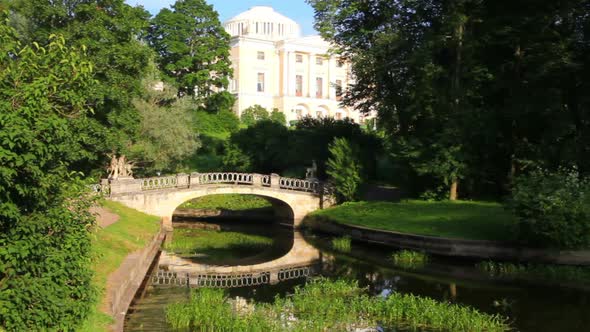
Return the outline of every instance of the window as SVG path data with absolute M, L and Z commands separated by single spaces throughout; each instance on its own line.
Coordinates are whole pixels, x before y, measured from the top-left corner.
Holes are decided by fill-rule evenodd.
M 323 96 L 323 80 L 321 77 L 317 77 L 316 80 L 316 98 L 322 98 Z
M 316 60 L 316 65 L 323 65 L 323 58 L 321 57 L 317 57 L 315 58 Z
M 335 115 L 336 120 L 342 120 L 342 114 L 341 112 L 337 112 Z
M 264 92 L 264 73 L 258 73 L 257 84 L 257 92 Z
M 257 59 L 260 60 L 265 60 L 265 53 L 261 51 L 258 51 L 257 54 Z
M 336 80 L 335 83 L 335 92 L 336 98 L 337 100 L 341 100 L 342 96 L 342 80 Z
M 296 54 L 296 62 L 298 63 L 302 63 L 303 61 L 303 56 L 300 54 Z
M 302 96 L 303 78 L 303 76 L 301 75 L 296 75 L 296 96 Z

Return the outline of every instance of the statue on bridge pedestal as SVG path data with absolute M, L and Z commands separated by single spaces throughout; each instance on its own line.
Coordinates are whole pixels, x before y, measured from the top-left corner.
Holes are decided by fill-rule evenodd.
M 315 181 L 317 181 L 318 180 L 317 175 L 317 165 L 315 160 L 312 160 L 312 167 L 307 168 L 306 171 L 306 177 L 305 175 L 306 180 Z
M 111 157 L 111 161 L 109 167 L 107 167 L 109 174 L 109 179 L 129 178 L 133 178 L 133 171 L 134 163 L 126 161 L 126 157 L 122 154 L 118 159 L 114 153 Z

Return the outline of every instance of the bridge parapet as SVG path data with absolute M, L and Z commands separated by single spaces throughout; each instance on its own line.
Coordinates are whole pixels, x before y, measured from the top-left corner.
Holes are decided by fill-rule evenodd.
M 322 194 L 325 186 L 320 181 L 282 177 L 277 174 L 272 174 L 268 175 L 253 173 L 223 172 L 215 172 L 213 173 L 201 173 L 181 174 L 166 176 L 135 179 L 133 178 L 120 178 L 115 181 L 103 182 L 102 187 L 103 190 L 108 189 L 108 192 L 112 195 L 167 189 L 179 189 L 192 188 L 203 185 L 220 184 L 227 184 L 248 186 L 267 187 L 284 190 L 305 192 L 317 194 Z M 110 188 L 103 188 L 106 186 Z

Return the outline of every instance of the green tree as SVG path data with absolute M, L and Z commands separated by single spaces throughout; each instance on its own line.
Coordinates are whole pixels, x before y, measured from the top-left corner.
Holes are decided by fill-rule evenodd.
M 361 167 L 358 158 L 358 149 L 352 146 L 350 142 L 344 138 L 335 138 L 329 147 L 330 157 L 327 162 L 327 173 L 334 185 L 336 192 L 339 197 L 340 202 L 347 201 L 353 201 L 358 198 L 359 188 L 362 182 L 361 171 Z
M 335 51 L 351 61 L 356 82 L 346 91 L 343 102 L 364 111 L 378 110 L 381 127 L 392 141 L 393 152 L 399 163 L 408 165 L 406 172 L 413 186 L 427 179 L 426 187 L 437 187 L 442 183 L 446 185 L 450 197 L 455 197 L 459 179 L 463 184 L 463 194 L 483 192 L 497 194 L 506 193 L 515 176 L 539 165 L 554 169 L 562 163 L 576 164 L 583 173 L 589 172 L 587 158 L 580 158 L 589 151 L 588 126 L 588 94 L 581 91 L 589 85 L 588 31 L 590 0 L 536 1 L 533 10 L 527 0 L 489 2 L 476 0 L 415 1 L 309 0 L 316 11 L 316 26 L 323 36 L 338 45 Z
M 286 117 L 284 113 L 275 108 L 271 113 L 269 119 L 272 121 L 285 125 L 287 124 Z
M 218 92 L 227 88 L 232 73 L 229 56 L 229 36 L 220 23 L 217 12 L 203 0 L 178 0 L 169 9 L 165 8 L 160 11 L 152 21 L 149 34 L 149 42 L 158 55 L 158 62 L 162 71 L 170 81 L 174 83 L 182 94 L 191 95 L 204 102 L 219 93 L 228 96 L 227 92 Z
M 21 41 L 36 42 L 43 46 L 51 34 L 62 34 L 69 45 L 80 48 L 84 44 L 93 67 L 94 76 L 98 83 L 89 97 L 95 113 L 88 115 L 88 130 L 86 136 L 86 146 L 90 151 L 86 155 L 86 159 L 71 166 L 88 173 L 92 169 L 103 168 L 107 153 L 113 152 L 125 154 L 130 142 L 139 134 L 140 117 L 132 102 L 141 95 L 143 87 L 141 82 L 148 72 L 153 55 L 153 51 L 141 41 L 149 24 L 149 13 L 140 7 L 131 7 L 122 0 L 73 0 L 53 1 L 15 0 L 10 2 L 10 8 L 13 13 L 26 18 L 26 28 L 19 29 Z
M 0 14 L 0 128 L 0 330 L 20 331 L 43 330 L 73 330 L 88 313 L 94 300 L 94 292 L 91 286 L 90 252 L 91 242 L 89 230 L 95 221 L 88 211 L 91 201 L 77 174 L 69 171 L 70 164 L 86 158 L 89 149 L 87 145 L 89 116 L 92 110 L 89 105 L 89 97 L 97 87 L 92 76 L 92 65 L 87 59 L 82 49 L 66 47 L 62 37 L 52 35 L 46 47 L 35 44 L 24 46 L 18 42 L 15 31 L 9 27 L 4 14 Z
M 260 105 L 256 104 L 243 110 L 240 118 L 241 122 L 247 126 L 253 126 L 256 122 L 269 119 L 269 113 L 266 108 L 265 108 Z
M 151 88 L 156 82 L 149 79 L 146 83 L 146 92 L 143 98 L 134 100 L 134 104 L 140 115 L 140 132 L 139 136 L 129 149 L 129 156 L 143 172 L 150 173 L 157 171 L 177 172 L 186 160 L 197 151 L 201 144 L 193 125 L 194 121 L 193 103 L 191 99 L 176 97 L 176 91 L 165 86 L 163 91 L 157 91 Z

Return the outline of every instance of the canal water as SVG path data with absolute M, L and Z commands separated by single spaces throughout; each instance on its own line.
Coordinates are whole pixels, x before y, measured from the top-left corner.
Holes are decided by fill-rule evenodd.
M 266 246 L 258 247 L 259 252 L 246 252 L 242 246 L 235 246 L 234 258 L 213 263 L 210 258 L 216 253 L 207 248 L 208 255 L 198 255 L 176 254 L 163 250 L 146 281 L 146 286 L 131 307 L 125 324 L 125 331 L 170 331 L 170 327 L 166 324 L 165 307 L 170 304 L 187 300 L 191 287 L 207 285 L 227 288 L 228 296 L 232 298 L 239 297 L 258 302 L 272 302 L 275 296 L 284 296 L 292 292 L 296 286 L 304 286 L 309 278 L 320 277 L 355 280 L 375 296 L 385 296 L 393 292 L 410 293 L 439 300 L 468 305 L 490 314 L 500 314 L 508 318 L 512 326 L 519 331 L 590 331 L 590 285 L 578 287 L 563 287 L 532 281 L 496 280 L 475 267 L 475 261 L 433 257 L 426 266 L 418 269 L 406 269 L 396 266 L 391 259 L 392 248 L 353 242 L 351 251 L 347 253 L 332 250 L 331 237 L 322 234 L 301 233 L 267 223 L 237 222 L 216 223 L 213 227 L 220 231 L 260 236 L 272 239 Z M 232 250 L 231 246 L 220 250 Z

